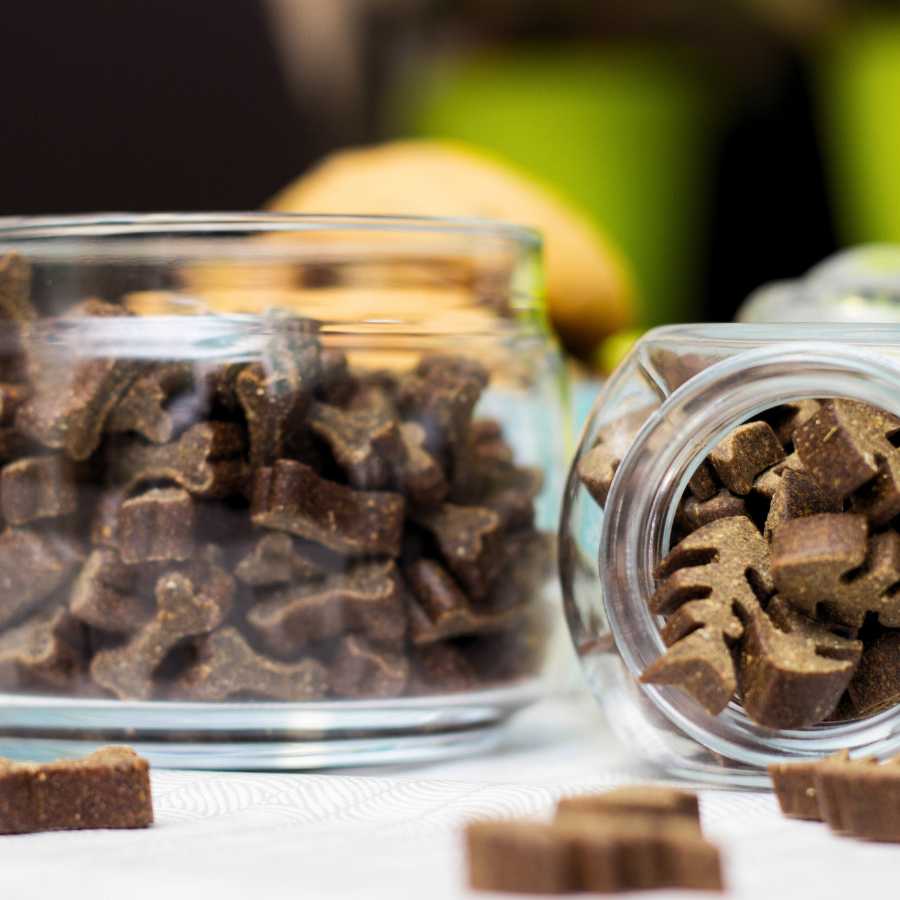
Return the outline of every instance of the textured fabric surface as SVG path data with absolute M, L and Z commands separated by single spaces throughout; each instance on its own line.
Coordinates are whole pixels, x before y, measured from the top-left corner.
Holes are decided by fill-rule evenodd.
M 615 744 L 589 701 L 549 701 L 519 716 L 502 748 L 489 756 L 421 767 L 322 774 L 283 774 L 155 772 L 153 780 L 157 824 L 150 831 L 65 833 L 0 838 L 0 896 L 14 900 L 65 898 L 72 900 L 171 900 L 178 898 L 265 900 L 324 898 L 466 898 L 460 826 L 477 816 L 549 815 L 559 795 L 654 777 L 635 763 L 633 754 Z M 731 896 L 746 898 L 840 898 L 882 895 L 900 874 L 900 847 L 836 839 L 821 825 L 783 820 L 769 793 L 702 791 L 702 815 L 707 833 L 723 850 Z M 710 896 L 685 892 L 653 892 L 654 900 Z

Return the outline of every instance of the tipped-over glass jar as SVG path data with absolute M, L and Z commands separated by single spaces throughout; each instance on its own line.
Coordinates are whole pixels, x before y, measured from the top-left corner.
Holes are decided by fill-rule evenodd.
M 817 757 L 841 750 L 884 757 L 900 752 L 900 533 L 900 325 L 706 325 L 666 327 L 646 334 L 604 388 L 587 423 L 565 492 L 559 546 L 568 625 L 589 683 L 614 728 L 635 751 L 674 774 L 726 784 L 762 784 L 767 763 Z
M 567 421 L 559 356 L 547 331 L 539 290 L 539 240 L 525 229 L 471 221 L 242 215 L 9 220 L 0 223 L 0 453 L 0 755 L 44 758 L 85 752 L 90 744 L 127 740 L 159 764 L 266 768 L 323 766 L 433 758 L 488 746 L 507 715 L 538 696 L 552 624 L 553 546 Z

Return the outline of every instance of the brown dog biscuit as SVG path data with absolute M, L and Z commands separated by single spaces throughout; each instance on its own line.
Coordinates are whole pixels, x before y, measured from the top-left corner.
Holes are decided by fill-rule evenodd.
M 111 411 L 104 426 L 108 432 L 116 433 L 133 432 L 156 444 L 166 444 L 175 436 L 177 422 L 168 406 L 172 397 L 188 389 L 192 382 L 192 374 L 190 366 L 184 363 L 155 363 L 145 367 L 145 371 L 139 374 Z
M 746 515 L 746 508 L 744 499 L 731 494 L 728 490 L 723 488 L 710 498 L 702 501 L 695 496 L 687 496 L 683 501 L 680 507 L 677 522 L 683 533 L 688 534 L 704 526 L 720 519 Z
M 773 430 L 767 423 L 757 421 L 738 426 L 709 453 L 709 460 L 722 484 L 733 494 L 743 496 L 750 494 L 758 474 L 783 460 L 785 456 L 784 450 Z
M 287 701 L 315 700 L 324 696 L 328 688 L 328 673 L 322 663 L 312 658 L 290 663 L 272 660 L 256 652 L 234 627 L 224 627 L 197 641 L 198 660 L 178 678 L 174 686 L 173 696 L 206 702 L 223 700 L 233 697 L 249 697 Z
M 311 467 L 293 460 L 279 460 L 270 468 L 256 470 L 250 514 L 255 525 L 287 532 L 322 545 L 338 553 L 354 556 L 382 555 L 396 557 L 400 555 L 405 509 L 404 497 L 390 492 L 358 491 L 319 477 Z
M 398 696 L 406 689 L 410 676 L 410 663 L 405 655 L 374 645 L 359 635 L 351 634 L 339 639 L 337 651 L 331 663 L 330 676 L 332 691 L 336 696 L 348 698 L 364 697 L 373 698 L 384 698 Z
M 37 686 L 63 688 L 70 687 L 79 667 L 82 654 L 82 637 L 77 623 L 62 604 L 54 603 L 36 612 L 20 624 L 0 633 L 0 689 L 7 690 L 28 689 Z
M 116 633 L 128 633 L 136 630 L 146 623 L 153 615 L 152 603 L 147 602 L 136 589 L 135 569 L 124 564 L 116 551 L 110 548 L 98 548 L 93 551 L 82 566 L 71 592 L 69 607 L 73 616 L 85 623 L 101 630 Z
M 62 761 L 46 764 L 21 763 L 0 759 L 0 834 L 22 834 L 34 832 L 81 829 L 102 829 L 145 828 L 154 823 L 148 763 L 128 747 L 105 747 L 80 760 Z
M 241 558 L 234 571 L 239 581 L 255 587 L 285 584 L 294 581 L 309 581 L 324 577 L 328 570 L 316 560 L 310 552 L 301 552 L 297 541 L 288 534 L 279 532 L 273 532 L 264 535 L 258 539 L 251 550 Z
M 838 513 L 842 511 L 842 504 L 840 500 L 825 492 L 810 474 L 802 470 L 786 467 L 782 471 L 771 495 L 770 505 L 765 524 L 764 534 L 769 540 L 776 528 L 784 522 L 821 513 Z
M 42 519 L 51 519 L 69 515 L 77 510 L 78 499 L 77 490 L 71 465 L 61 456 L 57 455 L 22 458 L 3 466 L 0 476 L 0 493 L 3 517 L 10 525 L 24 525 Z
M 900 704 L 900 631 L 882 629 L 872 641 L 867 644 L 860 663 L 848 687 L 848 699 L 855 717 L 868 716 Z
M 194 528 L 195 520 L 194 501 L 185 490 L 173 488 L 156 488 L 123 502 L 119 510 L 116 533 L 121 559 L 128 564 L 174 560 L 184 561 L 190 557 L 194 548 Z
M 833 621 L 858 628 L 868 613 L 877 614 L 881 623 L 889 627 L 900 626 L 900 594 L 894 593 L 893 588 L 900 580 L 900 534 L 887 532 L 868 538 L 868 527 L 864 516 L 852 514 L 819 514 L 785 522 L 776 529 L 772 542 L 772 569 L 778 593 L 812 618 L 824 610 Z
M 701 833 L 700 828 L 699 802 L 696 793 L 679 789 L 653 785 L 634 785 L 596 793 L 575 795 L 561 798 L 557 803 L 556 816 L 558 820 L 570 815 L 585 816 L 595 816 L 601 819 L 639 815 L 662 817 L 677 817 L 694 824 L 698 835 Z

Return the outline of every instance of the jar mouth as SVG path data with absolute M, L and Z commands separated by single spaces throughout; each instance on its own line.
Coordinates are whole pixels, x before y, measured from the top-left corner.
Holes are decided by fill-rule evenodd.
M 607 502 L 601 537 L 601 573 L 605 608 L 611 632 L 625 666 L 636 683 L 647 666 L 666 650 L 656 620 L 645 601 L 653 593 L 653 570 L 669 547 L 677 506 L 692 475 L 711 449 L 740 423 L 778 404 L 811 397 L 844 397 L 868 403 L 898 415 L 900 409 L 896 392 L 897 366 L 890 361 L 825 339 L 793 343 L 782 340 L 779 345 L 745 351 L 707 368 L 671 394 L 649 418 L 620 465 Z M 804 729 L 773 729 L 754 724 L 735 701 L 717 717 L 706 712 L 697 702 L 676 688 L 641 684 L 639 689 L 670 722 L 713 752 L 754 768 L 780 759 L 816 756 L 847 748 L 884 755 L 900 747 L 900 708 L 896 707 L 860 719 L 823 723 Z
M 524 248 L 540 249 L 543 241 L 538 231 L 528 226 L 483 217 L 308 213 L 279 213 L 251 211 L 182 213 L 174 212 L 143 213 L 105 212 L 83 215 L 0 217 L 0 240 L 87 237 L 116 237 L 126 235 L 147 235 L 159 233 L 263 233 L 329 231 L 350 233 L 361 232 L 423 233 L 490 237 L 507 240 Z

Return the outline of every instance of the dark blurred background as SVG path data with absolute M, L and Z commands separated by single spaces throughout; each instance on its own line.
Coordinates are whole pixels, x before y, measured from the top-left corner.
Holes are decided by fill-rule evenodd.
M 336 147 L 404 136 L 452 137 L 478 144 L 535 172 L 582 205 L 622 245 L 636 266 L 646 323 L 689 318 L 728 319 L 751 288 L 772 279 L 796 276 L 839 246 L 861 241 L 900 240 L 900 19 L 896 4 L 831 0 L 457 0 L 156 0 L 152 2 L 31 0 L 4 8 L 0 78 L 5 87 L 0 126 L 0 210 L 3 214 L 255 208 L 321 156 Z

